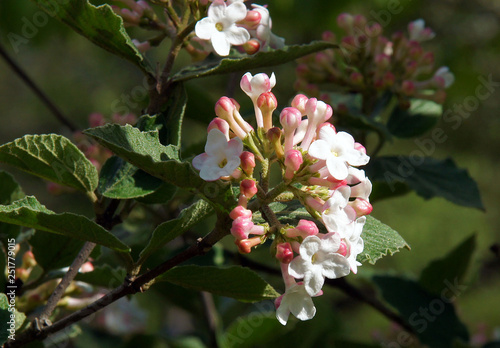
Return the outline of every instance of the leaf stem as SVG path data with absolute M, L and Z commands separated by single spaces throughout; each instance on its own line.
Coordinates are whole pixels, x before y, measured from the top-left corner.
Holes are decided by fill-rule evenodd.
M 74 133 L 80 129 L 68 119 L 60 110 L 50 99 L 34 82 L 26 73 L 7 53 L 2 45 L 0 43 L 0 55 L 18 76 L 37 96 L 46 107 L 50 110 L 57 120 L 67 127 Z

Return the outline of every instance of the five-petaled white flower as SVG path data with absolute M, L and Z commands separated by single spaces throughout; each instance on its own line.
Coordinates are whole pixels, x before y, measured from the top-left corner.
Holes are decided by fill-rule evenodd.
M 304 283 L 300 282 L 292 285 L 286 290 L 285 294 L 278 298 L 276 313 L 277 320 L 283 325 L 286 325 L 290 313 L 302 321 L 308 320 L 313 318 L 316 312 L 316 309 L 311 297 L 305 289 Z
M 245 28 L 236 26 L 236 22 L 243 20 L 247 14 L 246 6 L 241 2 L 232 2 L 229 6 L 222 0 L 214 0 L 208 10 L 208 16 L 202 19 L 196 23 L 195 30 L 196 35 L 201 39 L 210 40 L 216 53 L 222 56 L 229 55 L 230 45 L 241 45 L 247 42 L 250 38 L 250 34 Z
M 321 238 L 316 235 L 306 237 L 300 246 L 300 255 L 293 259 L 289 266 L 288 270 L 290 275 L 296 278 L 303 278 L 305 289 L 310 296 L 315 295 L 320 291 L 324 283 L 324 277 L 334 279 L 348 275 L 350 271 L 350 266 L 347 258 L 337 252 L 341 244 L 341 240 L 339 234 L 335 233 L 328 233 Z
M 225 176 L 229 176 L 237 169 L 241 162 L 240 157 L 243 151 L 243 144 L 240 138 L 234 138 L 228 141 L 225 135 L 218 129 L 212 129 L 208 134 L 207 141 L 205 147 L 205 152 L 195 157 L 192 163 L 195 168 L 200 171 L 200 177 L 207 181 L 215 181 Z
M 349 134 L 345 132 L 340 132 L 336 133 L 335 130 L 330 127 L 322 127 L 319 132 L 319 139 L 313 142 L 310 146 L 308 152 L 312 157 L 326 161 L 327 168 L 331 176 L 338 180 L 343 180 L 347 178 L 348 174 L 348 165 L 357 166 L 368 164 L 369 158 L 363 151 L 355 149 L 355 143 L 353 137 Z

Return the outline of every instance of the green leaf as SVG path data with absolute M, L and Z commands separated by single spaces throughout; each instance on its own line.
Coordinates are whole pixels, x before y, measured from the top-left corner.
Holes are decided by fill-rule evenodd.
M 20 186 L 9 173 L 0 170 L 0 204 L 5 205 L 11 204 L 11 203 L 24 197 L 25 195 Z M 10 224 L 2 223 L 0 221 L 0 240 L 7 248 L 7 239 L 13 238 L 17 238 L 17 237 L 21 230 L 20 226 Z
M 109 198 L 118 199 L 130 199 L 142 197 L 151 194 L 161 187 L 164 181 L 152 176 L 141 170 L 117 156 L 113 156 L 107 160 L 101 170 L 98 189 L 101 195 Z
M 15 331 L 19 329 L 23 324 L 26 319 L 25 313 L 20 312 L 15 309 L 15 298 L 14 300 L 14 306 L 10 307 L 9 302 L 10 296 L 8 297 L 5 293 L 0 293 L 0 346 L 4 343 L 11 337 L 15 337 Z
M 472 258 L 473 253 L 476 246 L 476 235 L 473 234 L 461 243 L 442 258 L 431 262 L 422 272 L 419 281 L 421 286 L 431 293 L 439 295 L 446 285 L 444 282 L 446 281 L 450 282 L 457 281 L 461 282 L 464 278 L 466 272 Z
M 401 138 L 406 138 L 415 137 L 423 134 L 431 129 L 436 125 L 442 114 L 443 110 L 442 105 L 429 100 L 417 99 L 412 99 L 410 109 L 406 110 L 399 107 L 395 107 L 387 123 L 387 127 L 394 136 Z
M 142 132 L 138 129 L 129 125 L 121 126 L 114 124 L 109 124 L 104 126 L 88 129 L 83 131 L 116 154 L 135 166 L 154 176 L 159 178 L 166 182 L 181 188 L 191 190 L 203 196 L 216 207 L 222 211 L 230 212 L 236 204 L 230 184 L 221 181 L 209 182 L 204 181 L 188 162 L 179 162 L 178 149 L 175 145 L 163 146 L 159 140 L 158 130 L 154 131 Z
M 97 244 L 105 246 L 118 251 L 129 252 L 130 248 L 101 226 L 81 215 L 70 213 L 57 214 L 51 211 L 41 204 L 32 195 L 8 205 L 0 205 L 0 221 L 36 229 L 75 238 L 80 240 L 93 242 Z
M 409 325 L 413 327 L 421 343 L 430 347 L 451 347 L 456 337 L 468 342 L 469 336 L 466 327 L 459 319 L 451 302 L 447 297 L 432 295 L 422 288 L 417 282 L 407 279 L 390 276 L 374 276 L 373 280 L 380 290 L 385 301 L 397 309 L 401 316 Z M 450 291 L 455 291 L 458 289 L 447 289 Z
M 22 189 L 18 183 L 14 179 L 10 174 L 4 171 L 0 171 L 0 204 L 4 205 L 9 204 L 24 197 L 25 195 Z
M 362 236 L 364 243 L 364 251 L 358 255 L 357 260 L 362 263 L 367 262 L 371 264 L 375 264 L 377 260 L 387 255 L 392 255 L 397 252 L 402 248 L 410 249 L 410 247 L 398 232 L 371 216 L 367 216 L 366 222 L 363 228 Z
M 12 142 L 0 146 L 0 162 L 9 164 L 29 173 L 59 184 L 69 186 L 84 192 L 92 192 L 96 189 L 98 182 L 98 174 L 96 169 L 80 150 L 66 138 L 60 135 L 50 134 L 46 135 L 27 135 Z
M 222 268 L 211 266 L 203 267 L 195 265 L 190 265 L 186 266 L 179 266 L 171 269 L 156 279 L 159 281 L 166 281 L 190 289 L 198 291 L 206 291 L 213 294 L 233 298 L 243 302 L 253 302 L 276 298 L 280 295 L 273 287 L 266 282 L 258 275 L 250 269 L 238 266 L 234 266 L 226 268 Z
M 75 278 L 75 280 L 82 281 L 96 286 L 108 288 L 115 288 L 122 284 L 126 276 L 126 270 L 119 268 L 113 268 L 108 265 L 105 265 L 96 267 L 93 271 L 84 273 L 78 273 Z
M 209 204 L 202 200 L 200 200 L 181 211 L 178 218 L 164 222 L 155 229 L 147 246 L 141 251 L 139 264 L 146 260 L 149 256 L 177 237 L 181 235 L 203 219 L 213 213 L 213 210 Z
M 225 74 L 233 72 L 249 71 L 249 70 L 277 65 L 292 61 L 303 56 L 327 49 L 338 48 L 338 45 L 326 42 L 319 41 L 304 45 L 299 45 L 287 46 L 282 49 L 265 52 L 261 52 L 252 56 L 247 56 L 240 58 L 225 58 L 214 62 L 204 63 L 204 65 L 186 67 L 173 76 L 173 81 L 185 81 L 190 79 L 219 74 Z
M 478 208 L 484 210 L 477 184 L 469 175 L 467 170 L 458 168 L 452 159 L 439 160 L 427 157 L 387 156 L 389 157 L 379 157 L 373 158 L 365 168 L 368 177 L 373 181 L 378 181 L 387 183 L 394 192 L 398 183 L 405 183 L 419 195 L 426 199 L 436 197 L 442 197 L 456 204 L 468 207 Z
M 139 67 L 142 71 L 153 76 L 152 70 L 146 63 L 143 57 L 132 42 L 124 27 L 122 18 L 114 13 L 111 7 L 107 4 L 99 6 L 95 6 L 87 0 L 58 1 L 57 4 L 49 0 L 32 0 L 41 8 L 50 15 L 55 17 L 92 42 L 114 54 L 128 60 Z
M 33 253 L 38 264 L 46 271 L 57 269 L 69 266 L 73 261 L 83 246 L 85 242 L 81 240 L 64 236 L 53 234 L 48 234 L 42 231 L 37 231 L 29 240 Z M 99 251 L 97 247 L 92 253 L 92 256 L 95 260 L 99 255 Z
M 181 146 L 181 136 L 183 120 L 188 99 L 186 91 L 182 82 L 169 87 L 174 90 L 166 106 L 166 110 L 161 114 L 164 116 L 166 124 L 165 128 L 167 144 L 172 144 L 180 148 Z

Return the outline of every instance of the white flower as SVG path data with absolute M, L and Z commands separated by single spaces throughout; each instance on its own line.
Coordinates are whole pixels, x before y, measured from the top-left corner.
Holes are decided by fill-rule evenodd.
M 408 24 L 408 29 L 410 36 L 410 40 L 416 41 L 420 42 L 429 40 L 435 37 L 435 33 L 429 28 L 425 26 L 425 21 L 422 19 L 418 19 Z
M 324 283 L 324 277 L 333 279 L 345 276 L 350 272 L 349 263 L 345 257 L 337 253 L 339 249 L 341 242 L 339 234 L 335 233 L 328 233 L 321 238 L 316 235 L 306 237 L 300 246 L 300 255 L 293 259 L 289 266 L 288 270 L 290 275 L 296 278 L 303 278 L 305 289 L 310 296 L 315 295 L 320 291 Z
M 322 219 L 324 224 L 329 232 L 337 232 L 341 238 L 347 238 L 351 233 L 351 224 L 356 218 L 356 211 L 349 205 L 348 205 L 351 194 L 351 190 L 349 186 L 345 185 L 334 191 L 332 195 L 323 206 Z
M 241 162 L 240 157 L 243 151 L 243 144 L 240 138 L 234 138 L 228 141 L 223 133 L 218 129 L 213 129 L 208 133 L 207 142 L 204 148 L 206 152 L 195 157 L 192 163 L 195 168 L 200 171 L 200 177 L 207 181 L 215 181 L 225 176 L 229 176 L 237 169 Z
M 253 76 L 250 72 L 246 72 L 242 77 L 240 81 L 240 86 L 243 91 L 250 97 L 253 103 L 254 107 L 255 114 L 257 126 L 258 128 L 262 128 L 264 125 L 262 112 L 258 106 L 257 101 L 259 97 L 262 93 L 270 92 L 272 88 L 276 85 L 276 78 L 273 72 L 270 78 L 266 73 L 259 73 Z
M 348 247 L 348 254 L 347 259 L 349 263 L 351 271 L 355 274 L 357 273 L 357 267 L 362 264 L 356 260 L 358 254 L 360 254 L 364 249 L 364 242 L 361 236 L 362 231 L 364 225 L 366 221 L 366 215 L 357 219 L 353 224 L 353 232 L 350 237 L 350 238 L 346 240 Z
M 351 190 L 350 197 L 358 197 L 363 199 L 369 202 L 369 196 L 372 190 L 372 184 L 370 180 L 366 176 L 364 171 L 353 167 L 349 167 L 349 175 L 347 179 L 349 185 L 351 185 Z
M 316 312 L 311 296 L 307 292 L 303 283 L 299 283 L 290 286 L 286 291 L 278 300 L 279 305 L 276 311 L 276 316 L 278 320 L 282 325 L 286 325 L 290 313 L 302 321 L 308 320 L 313 318 Z
M 197 22 L 195 28 L 195 32 L 198 37 L 205 40 L 210 40 L 216 53 L 222 56 L 228 56 L 231 45 L 241 45 L 247 42 L 250 38 L 249 32 L 244 28 L 236 26 L 236 22 L 243 20 L 247 14 L 246 6 L 241 1 L 234 2 L 228 6 L 223 0 L 215 0 L 210 6 L 208 10 L 208 16 Z
M 433 77 L 434 81 L 438 84 L 439 87 L 443 88 L 447 88 L 451 86 L 454 82 L 455 81 L 455 77 L 453 73 L 449 71 L 449 68 L 445 66 L 438 68 Z
M 361 151 L 355 149 L 355 143 L 353 137 L 349 134 L 345 132 L 340 132 L 336 133 L 335 130 L 330 127 L 321 127 L 319 134 L 319 140 L 314 141 L 310 146 L 308 151 L 311 156 L 318 159 L 325 160 L 329 172 L 336 180 L 343 180 L 347 178 L 348 174 L 348 165 L 357 166 L 364 165 L 368 163 L 370 157 Z

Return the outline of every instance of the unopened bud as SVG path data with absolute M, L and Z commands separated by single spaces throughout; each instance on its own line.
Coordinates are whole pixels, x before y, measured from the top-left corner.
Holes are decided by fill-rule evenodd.
M 353 201 L 349 203 L 354 210 L 355 210 L 357 217 L 359 217 L 367 215 L 371 213 L 373 209 L 372 205 L 366 200 L 358 197 Z
M 325 41 L 329 42 L 334 43 L 336 42 L 336 38 L 334 33 L 330 31 L 326 31 L 322 33 L 322 40 Z
M 252 55 L 260 51 L 261 45 L 259 41 L 255 39 L 252 39 L 248 41 L 241 46 L 245 52 L 246 53 L 250 55 Z
M 250 179 L 244 179 L 240 184 L 240 194 L 244 195 L 247 199 L 251 198 L 256 194 L 258 190 L 255 181 Z
M 262 17 L 262 16 L 259 11 L 252 10 L 248 11 L 246 17 L 241 21 L 237 23 L 244 26 L 249 30 L 257 29 L 255 28 L 260 24 Z
M 277 100 L 275 96 L 272 92 L 266 92 L 261 94 L 257 100 L 257 107 L 261 110 L 264 124 L 264 128 L 266 131 L 272 128 L 272 114 L 277 107 Z
M 297 150 L 293 149 L 288 151 L 287 151 L 285 155 L 285 159 L 284 163 L 286 168 L 285 171 L 285 179 L 290 180 L 293 178 L 295 172 L 298 171 L 303 162 L 303 160 L 301 152 Z
M 312 235 L 316 235 L 320 232 L 316 224 L 312 221 L 301 219 L 303 220 L 300 220 L 296 228 L 288 229 L 285 233 L 287 237 L 293 238 L 298 237 L 306 238 L 308 236 Z
M 343 239 L 340 243 L 340 245 L 337 251 L 337 253 L 343 256 L 346 256 L 348 252 L 348 248 L 346 243 Z
M 229 215 L 232 220 L 236 220 L 238 218 L 242 217 L 246 219 L 251 219 L 252 215 L 252 211 L 247 209 L 240 205 L 238 205 L 233 209 Z
M 288 264 L 292 261 L 293 257 L 294 257 L 292 248 L 290 244 L 291 243 L 286 242 L 285 243 L 281 243 L 277 245 L 276 253 L 276 257 L 281 263 Z
M 229 142 L 229 132 L 230 128 L 228 122 L 223 119 L 216 117 L 210 123 L 207 128 L 207 133 L 208 133 L 213 129 L 217 129 L 221 131 L 226 137 L 226 138 Z
M 350 32 L 354 23 L 354 19 L 352 15 L 348 13 L 341 13 L 337 18 L 337 25 L 341 28 L 347 32 Z
M 250 176 L 252 175 L 256 164 L 255 161 L 255 155 L 251 152 L 248 151 L 244 151 L 240 156 L 241 163 L 240 165 L 244 173 Z
M 367 24 L 367 21 L 365 16 L 359 14 L 354 16 L 354 25 L 360 28 L 364 29 Z
M 240 240 L 236 240 L 235 243 L 237 245 L 239 252 L 243 254 L 247 254 L 251 252 L 251 248 L 260 244 L 262 242 L 261 241 L 260 237 L 255 237 L 253 238 Z
M 308 97 L 302 94 L 297 94 L 293 99 L 291 103 L 291 106 L 299 110 L 302 116 L 306 114 L 306 111 L 305 106 L 309 99 Z
M 414 95 L 415 91 L 415 83 L 412 81 L 406 80 L 405 82 L 404 80 L 401 86 L 401 91 L 404 95 L 409 96 L 410 96 Z
M 283 147 L 281 143 L 281 138 L 282 134 L 281 129 L 277 127 L 272 127 L 274 128 L 269 129 L 266 135 L 278 158 L 282 158 L 284 156 L 284 152 Z

